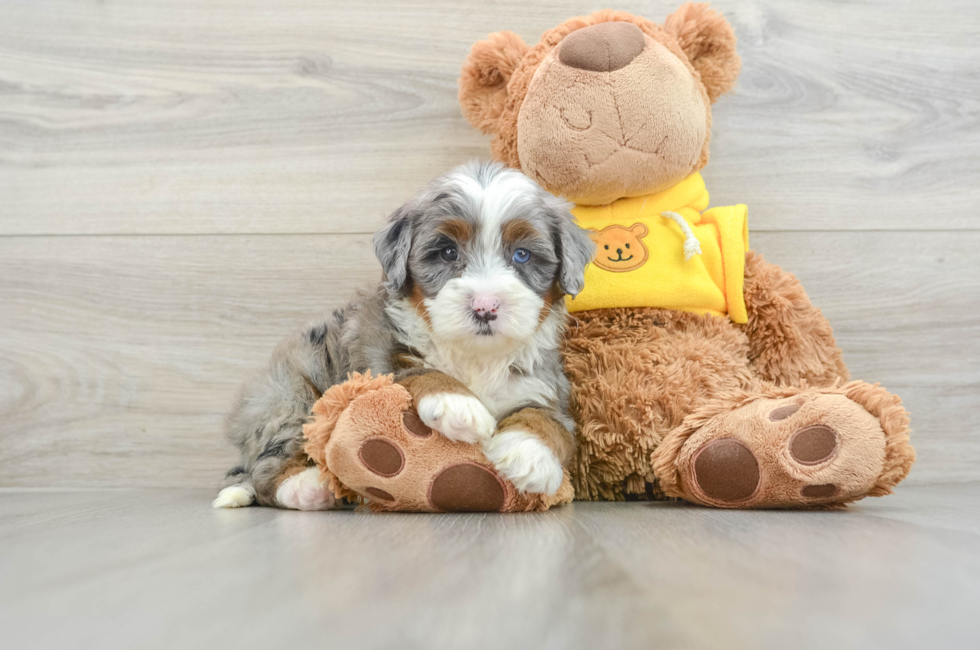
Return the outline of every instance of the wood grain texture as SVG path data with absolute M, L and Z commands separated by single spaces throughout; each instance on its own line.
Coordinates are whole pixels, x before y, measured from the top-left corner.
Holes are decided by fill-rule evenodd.
M 0 351 L 0 486 L 212 486 L 235 459 L 219 434 L 222 420 L 242 379 L 263 365 L 275 344 L 305 321 L 346 301 L 354 290 L 376 282 L 380 274 L 366 235 L 274 236 L 0 237 Z M 754 234 L 754 248 L 798 275 L 831 321 L 855 378 L 881 382 L 903 396 L 912 414 L 920 460 L 909 480 L 918 483 L 977 478 L 980 465 L 980 409 L 976 408 L 980 385 L 980 286 L 975 275 L 980 233 L 831 233 L 787 233 Z
M 503 515 L 381 515 L 349 511 L 313 513 L 256 508 L 211 511 L 208 491 L 176 490 L 135 491 L 0 490 L 0 620 L 5 648 L 12 650 L 154 648 L 402 648 L 406 649 L 537 648 L 544 650 L 686 648 L 891 650 L 974 648 L 980 632 L 974 606 L 980 597 L 980 560 L 976 552 L 980 521 L 980 483 L 955 486 L 901 487 L 893 497 L 863 501 L 842 512 L 744 512 L 715 510 L 679 504 L 577 504 L 546 513 Z
M 220 423 L 241 380 L 263 364 L 275 343 L 304 321 L 378 279 L 368 234 L 424 182 L 458 162 L 488 154 L 487 139 L 466 125 L 457 107 L 455 78 L 471 43 L 496 29 L 513 29 L 529 42 L 569 16 L 601 8 L 557 2 L 392 0 L 350 3 L 319 1 L 193 0 L 9 0 L 0 18 L 0 486 L 212 486 L 235 457 L 220 437 Z M 980 478 L 980 219 L 980 80 L 979 5 L 971 0 L 933 2 L 801 0 L 720 0 L 714 3 L 734 23 L 745 65 L 739 86 L 714 109 L 713 158 L 705 173 L 714 204 L 749 203 L 754 247 L 796 274 L 832 321 L 855 377 L 884 383 L 904 397 L 912 413 L 919 458 L 911 483 Z M 660 20 L 680 3 L 624 0 L 617 7 Z
M 511 29 L 533 44 L 547 28 L 601 5 L 560 2 L 365 1 L 356 3 L 246 0 L 141 0 L 134 2 L 75 0 L 16 0 L 5 2 L 0 32 L 0 234 L 241 233 L 369 233 L 424 181 L 455 164 L 487 154 L 486 139 L 465 124 L 455 100 L 457 72 L 471 44 L 493 30 Z M 976 229 L 980 167 L 980 81 L 974 71 L 980 56 L 980 10 L 974 0 L 841 2 L 834 0 L 721 0 L 713 3 L 734 23 L 745 67 L 739 86 L 714 109 L 713 160 L 705 173 L 717 204 L 744 202 L 753 207 L 753 228 L 760 230 Z M 616 7 L 661 21 L 680 1 L 621 1 Z

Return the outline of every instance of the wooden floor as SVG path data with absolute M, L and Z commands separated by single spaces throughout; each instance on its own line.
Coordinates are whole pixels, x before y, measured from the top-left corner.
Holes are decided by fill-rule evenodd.
M 735 512 L 664 503 L 580 503 L 541 515 L 376 515 L 360 512 L 307 513 L 257 508 L 211 511 L 208 490 L 0 491 L 0 628 L 4 650 L 175 648 L 281 648 L 476 649 L 493 648 L 584 649 L 818 649 L 963 650 L 980 647 L 980 482 L 955 486 L 907 487 L 890 498 L 865 500 L 844 512 Z
M 734 26 L 745 66 L 736 90 L 714 106 L 710 162 L 704 173 L 714 205 L 749 204 L 752 247 L 800 277 L 814 302 L 829 316 L 854 377 L 881 382 L 902 396 L 912 414 L 918 463 L 896 496 L 862 503 L 847 513 L 722 512 L 670 504 L 584 504 L 533 516 L 372 516 L 362 513 L 212 512 L 207 502 L 236 455 L 221 437 L 221 423 L 238 386 L 286 333 L 380 277 L 369 239 L 387 215 L 432 177 L 465 160 L 489 155 L 488 141 L 465 123 L 456 102 L 456 78 L 470 45 L 493 30 L 511 29 L 533 44 L 544 30 L 606 3 L 511 0 L 4 0 L 0 13 L 0 648 L 298 648 L 302 647 L 455 648 L 976 648 L 980 594 L 980 146 L 980 4 L 975 0 L 716 0 Z M 660 21 L 682 0 L 618 0 L 612 5 Z

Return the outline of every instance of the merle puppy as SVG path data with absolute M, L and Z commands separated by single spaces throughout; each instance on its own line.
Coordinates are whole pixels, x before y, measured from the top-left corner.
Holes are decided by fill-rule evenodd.
M 568 318 L 562 297 L 582 290 L 584 270 L 595 248 L 587 233 L 576 225 L 567 205 L 522 174 L 496 163 L 469 163 L 437 179 L 391 216 L 389 225 L 375 236 L 374 247 L 385 273 L 382 284 L 283 342 L 276 350 L 268 368 L 245 385 L 227 423 L 228 435 L 241 450 L 241 464 L 229 472 L 214 507 L 237 507 L 252 503 L 296 509 L 327 509 L 335 499 L 303 452 L 302 427 L 314 403 L 328 387 L 344 381 L 350 372 L 392 373 L 412 394 L 421 420 L 449 439 L 482 445 L 487 458 L 521 491 L 555 493 L 561 484 L 563 464 L 569 459 L 574 441 L 567 405 L 569 390 L 558 348 Z

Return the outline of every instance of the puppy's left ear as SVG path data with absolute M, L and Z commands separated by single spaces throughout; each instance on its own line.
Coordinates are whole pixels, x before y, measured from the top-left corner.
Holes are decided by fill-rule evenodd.
M 394 212 L 389 218 L 390 224 L 376 233 L 373 240 L 375 253 L 382 266 L 384 274 L 383 285 L 390 295 L 394 296 L 398 294 L 406 284 L 408 273 L 407 267 L 412 238 L 414 213 L 407 204 Z
M 730 23 L 706 3 L 686 3 L 665 20 L 664 27 L 666 31 L 675 37 L 693 66 L 697 70 L 706 89 L 710 102 L 714 103 L 719 96 L 727 92 L 733 87 L 741 69 L 741 60 L 736 50 L 736 38 Z
M 568 211 L 569 204 L 555 197 L 549 197 L 553 200 L 548 202 L 555 225 L 556 250 L 559 260 L 558 281 L 562 291 L 574 297 L 584 289 L 584 276 L 585 268 L 594 257 L 596 245 L 588 231 L 578 226 L 573 215 Z

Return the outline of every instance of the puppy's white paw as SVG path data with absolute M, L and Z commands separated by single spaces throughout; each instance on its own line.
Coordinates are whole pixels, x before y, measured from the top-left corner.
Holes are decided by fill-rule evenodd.
M 284 508 L 310 511 L 315 510 L 328 510 L 334 508 L 336 500 L 333 494 L 317 468 L 309 468 L 284 480 L 279 486 L 276 493 L 276 500 L 280 507 Z
M 220 491 L 217 497 L 212 503 L 213 509 L 235 508 L 247 506 L 254 502 L 255 495 L 254 490 L 249 486 L 239 484 L 230 486 L 225 488 Z
M 448 393 L 438 393 L 421 397 L 417 406 L 418 415 L 425 424 L 451 440 L 474 444 L 488 439 L 493 433 L 496 427 L 496 421 L 479 399 L 471 395 Z
M 561 464 L 553 451 L 532 434 L 520 429 L 509 429 L 490 438 L 483 446 L 484 453 L 502 475 L 511 481 L 520 492 L 541 493 L 552 495 L 558 491 L 563 479 L 563 470 Z

